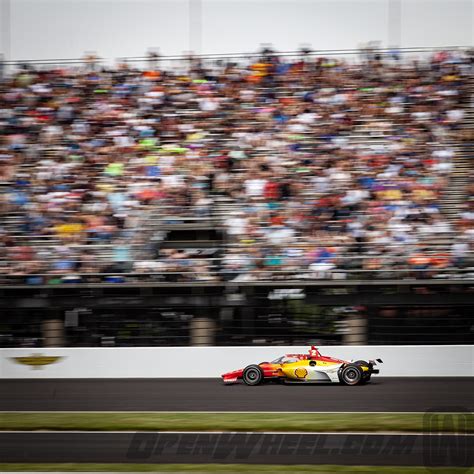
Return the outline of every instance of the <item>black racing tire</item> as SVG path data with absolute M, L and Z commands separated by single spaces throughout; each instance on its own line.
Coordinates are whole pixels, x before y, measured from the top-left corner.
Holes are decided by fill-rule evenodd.
M 344 384 L 352 386 L 361 383 L 363 379 L 362 371 L 357 365 L 353 364 L 348 364 L 342 369 L 341 373 L 341 380 Z
M 242 379 L 245 384 L 250 386 L 254 386 L 259 384 L 263 382 L 264 378 L 263 372 L 260 366 L 253 364 L 255 365 L 250 365 L 245 368 L 242 375 Z
M 370 369 L 369 371 L 362 371 L 362 382 L 360 383 L 365 383 L 369 381 L 370 379 L 371 373 Z M 358 360 L 354 362 L 355 365 L 362 366 L 366 366 L 371 367 L 371 366 L 367 361 L 363 360 Z

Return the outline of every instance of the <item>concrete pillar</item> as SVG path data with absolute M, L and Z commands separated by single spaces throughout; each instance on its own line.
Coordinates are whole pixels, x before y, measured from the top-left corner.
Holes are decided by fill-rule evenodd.
M 46 347 L 60 347 L 64 346 L 64 321 L 57 319 L 50 320 L 46 320 L 42 322 L 42 326 L 43 346 Z
M 343 341 L 345 345 L 363 345 L 367 344 L 367 319 L 365 315 L 354 314 L 347 317 L 347 331 L 344 335 Z
M 202 317 L 197 318 L 192 318 L 190 325 L 190 337 L 192 346 L 213 346 L 215 342 L 215 336 L 216 326 L 214 321 L 210 318 Z

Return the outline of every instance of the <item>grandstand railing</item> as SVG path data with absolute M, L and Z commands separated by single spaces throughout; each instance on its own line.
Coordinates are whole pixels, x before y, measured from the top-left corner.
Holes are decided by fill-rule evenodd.
M 315 281 L 326 282 L 340 281 L 342 285 L 348 281 L 397 281 L 439 280 L 449 284 L 453 280 L 474 281 L 474 267 L 464 268 L 448 267 L 441 269 L 428 268 L 424 269 L 401 269 L 351 270 L 340 269 L 326 270 L 262 270 L 256 273 L 252 273 L 254 279 L 247 279 L 248 273 L 244 271 L 232 271 L 222 272 L 201 270 L 119 273 L 101 273 L 61 272 L 0 275 L 0 285 L 21 284 L 33 285 L 69 283 L 73 284 L 92 283 L 107 283 L 116 284 L 140 282 L 140 284 L 148 282 L 178 283 L 221 282 L 240 284 L 245 283 L 251 284 L 257 283 L 292 282 L 311 282 Z M 231 278 L 226 281 L 225 275 Z M 243 277 L 239 280 L 239 275 Z
M 78 58 L 18 59 L 5 59 L 0 56 L 0 78 L 2 77 L 1 71 L 13 72 L 25 66 L 41 69 L 52 69 L 62 67 L 78 68 L 85 67 L 91 69 L 103 67 L 109 67 L 114 64 L 132 65 L 136 68 L 142 66 L 143 68 L 150 67 L 154 68 L 166 66 L 176 69 L 176 64 L 188 65 L 192 61 L 210 61 L 214 62 L 227 60 L 242 61 L 251 61 L 264 57 L 275 57 L 285 59 L 323 57 L 366 56 L 378 54 L 382 56 L 423 55 L 443 51 L 456 51 L 460 52 L 472 50 L 472 45 L 449 45 L 440 47 L 426 47 L 420 46 L 397 48 L 382 48 L 372 47 L 352 49 L 334 49 L 299 51 L 282 51 L 235 53 L 196 54 L 164 55 L 126 56 L 115 58 L 103 58 L 99 56 L 91 58 L 82 57 Z

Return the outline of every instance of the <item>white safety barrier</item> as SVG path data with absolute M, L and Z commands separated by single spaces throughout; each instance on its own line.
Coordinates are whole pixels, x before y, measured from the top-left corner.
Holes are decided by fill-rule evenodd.
M 171 378 L 198 378 L 217 377 L 226 372 L 244 367 L 249 364 L 272 360 L 286 353 L 307 353 L 309 346 L 247 346 L 245 347 L 174 347 L 152 348 L 62 348 L 20 349 L 0 349 L 0 378 Z M 455 346 L 333 346 L 319 347 L 321 354 L 348 360 L 365 360 L 381 358 L 380 376 L 473 376 L 473 346 L 467 345 Z

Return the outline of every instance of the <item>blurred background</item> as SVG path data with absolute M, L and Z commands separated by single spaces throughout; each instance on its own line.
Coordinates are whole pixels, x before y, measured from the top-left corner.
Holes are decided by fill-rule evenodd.
M 95 51 L 104 58 L 112 59 L 127 56 L 141 56 L 147 48 L 158 48 L 163 55 L 181 55 L 185 51 L 193 51 L 197 54 L 211 54 L 254 53 L 261 44 L 271 43 L 278 51 L 295 51 L 304 43 L 315 49 L 355 49 L 365 43 L 375 41 L 382 47 L 433 47 L 468 46 L 473 44 L 473 3 L 469 0 L 277 0 L 269 2 L 262 0 L 2 0 L 0 14 L 1 26 L 0 51 L 9 59 L 79 58 L 86 51 Z
M 474 237 L 473 160 L 473 2 L 468 0 L 292 1 L 146 1 L 4 0 L 0 1 L 0 347 L 76 346 L 80 347 L 349 344 L 471 344 L 473 340 Z

